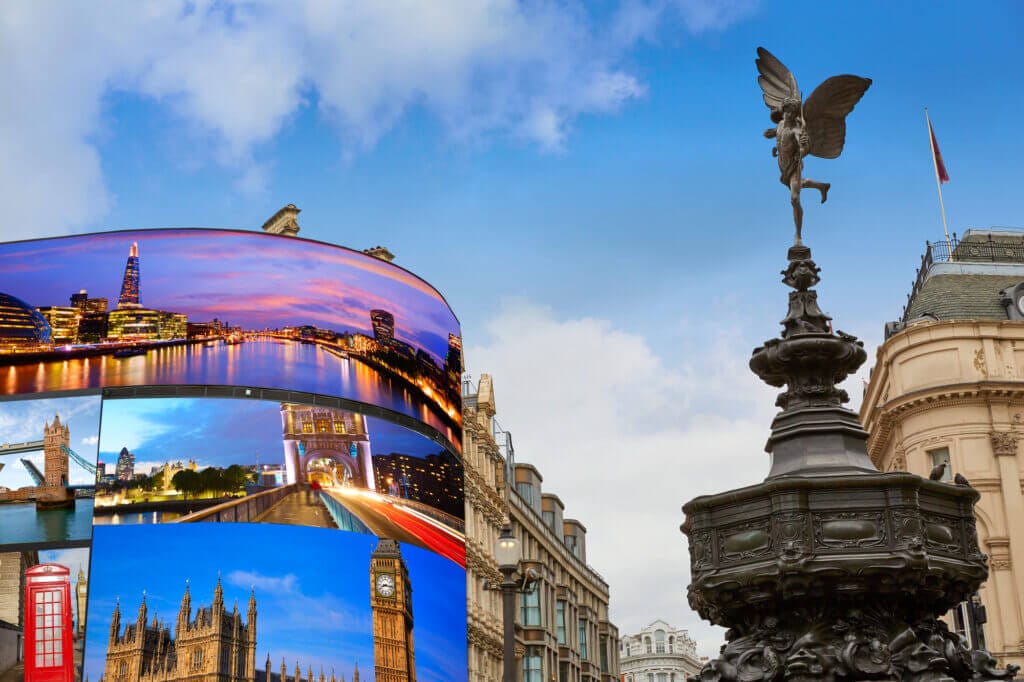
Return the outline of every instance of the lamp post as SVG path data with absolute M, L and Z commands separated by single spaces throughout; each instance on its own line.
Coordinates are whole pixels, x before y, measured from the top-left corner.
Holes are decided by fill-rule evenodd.
M 495 557 L 503 578 L 499 588 L 502 594 L 503 602 L 504 652 L 503 657 L 503 682 L 515 682 L 516 672 L 514 645 L 515 595 L 521 590 L 516 575 L 522 556 L 520 541 L 513 535 L 510 527 L 506 526 L 502 530 L 495 544 Z

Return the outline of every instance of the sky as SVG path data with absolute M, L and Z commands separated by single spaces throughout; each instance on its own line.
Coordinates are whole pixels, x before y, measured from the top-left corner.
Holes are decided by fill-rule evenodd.
M 332 666 L 349 680 L 355 663 L 359 663 L 361 680 L 373 680 L 373 646 L 369 567 L 377 537 L 342 531 L 283 525 L 209 524 L 97 527 L 93 539 L 84 672 L 93 680 L 102 675 L 113 609 L 120 598 L 121 628 L 136 620 L 144 590 L 150 623 L 155 615 L 173 627 L 188 580 L 193 618 L 199 606 L 211 605 L 219 571 L 226 607 L 230 612 L 236 600 L 245 621 L 250 590 L 255 590 L 257 611 L 257 668 L 262 670 L 269 651 L 275 672 L 284 656 L 290 674 L 298 659 L 304 676 L 310 664 L 317 676 L 322 665 L 328 677 Z M 465 591 L 465 572 L 446 559 L 427 551 L 402 545 L 412 588 L 417 679 L 432 682 L 466 678 L 466 649 L 464 611 L 450 596 Z M 185 567 L 179 559 L 186 551 L 191 558 Z
M 103 407 L 103 425 L 99 445 L 99 459 L 107 463 L 111 472 L 122 448 L 127 447 L 136 457 L 135 472 L 148 473 L 154 467 L 161 467 L 166 462 L 196 460 L 199 470 L 211 466 L 226 468 L 233 464 L 247 465 L 255 463 L 284 465 L 280 402 L 209 398 L 146 398 L 106 400 Z M 427 437 L 381 419 L 367 418 L 367 426 L 373 455 L 396 452 L 421 457 L 438 452 L 442 448 Z
M 98 395 L 77 397 L 6 401 L 0 402 L 0 443 L 22 443 L 43 440 L 45 425 L 53 423 L 56 414 L 69 429 L 70 448 L 85 459 L 94 462 L 96 457 L 100 426 L 100 406 L 101 400 Z M 26 454 L 0 455 L 0 462 L 5 465 L 0 471 L 0 486 L 15 489 L 36 484 L 19 460 L 28 459 L 42 472 L 46 471 L 44 454 L 41 450 Z M 69 459 L 69 481 L 71 485 L 88 485 L 95 482 L 94 475 L 88 472 L 74 461 Z
M 793 231 L 789 200 L 763 132 L 771 123 L 756 82 L 755 49 L 764 45 L 792 70 L 806 97 L 828 76 L 850 72 L 874 81 L 847 121 L 846 148 L 836 161 L 807 157 L 804 176 L 833 183 L 827 204 L 805 195 L 804 237 L 823 273 L 818 299 L 837 327 L 864 339 L 870 360 L 846 385 L 856 405 L 886 321 L 899 318 L 927 240 L 944 238 L 923 107 L 928 109 L 951 181 L 942 188 L 950 231 L 1024 225 L 1021 203 L 1024 91 L 1018 55 L 1024 8 L 1016 2 L 836 3 L 685 0 L 453 0 L 426 2 L 155 2 L 21 3 L 0 10 L 0 86 L 19 95 L 0 111 L 0 188 L 9 239 L 112 229 L 195 225 L 257 230 L 281 205 L 297 204 L 302 236 L 362 249 L 382 243 L 444 295 L 461 323 L 469 374 L 492 373 L 500 424 L 513 433 L 517 459 L 537 465 L 545 484 L 588 529 L 588 560 L 611 584 L 611 618 L 626 635 L 659 618 L 691 630 L 705 656 L 717 652 L 723 632 L 702 623 L 685 603 L 689 571 L 680 505 L 695 496 L 758 482 L 767 472 L 766 441 L 775 395 L 745 368 L 752 349 L 777 333 L 786 309 L 786 289 L 778 282 Z

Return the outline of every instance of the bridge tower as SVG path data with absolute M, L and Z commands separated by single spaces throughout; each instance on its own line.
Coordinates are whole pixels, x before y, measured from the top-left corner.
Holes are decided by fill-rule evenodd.
M 365 417 L 360 414 L 329 407 L 282 403 L 281 408 L 283 440 L 287 483 L 306 482 L 308 463 L 318 459 L 329 459 L 338 471 L 354 486 L 375 491 L 375 483 L 369 437 Z
M 61 423 L 59 415 L 55 414 L 55 418 L 52 424 L 46 423 L 44 430 L 44 486 L 49 487 L 66 487 L 68 483 L 69 469 L 69 459 L 65 449 L 70 447 L 70 438 L 68 425 Z

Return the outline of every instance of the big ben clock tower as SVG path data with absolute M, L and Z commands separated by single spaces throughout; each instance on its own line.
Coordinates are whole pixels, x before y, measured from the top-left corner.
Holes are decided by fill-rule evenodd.
M 381 538 L 371 556 L 370 574 L 375 658 L 375 678 L 377 682 L 415 682 L 415 661 L 413 639 L 412 590 L 406 565 L 401 555 L 398 541 Z

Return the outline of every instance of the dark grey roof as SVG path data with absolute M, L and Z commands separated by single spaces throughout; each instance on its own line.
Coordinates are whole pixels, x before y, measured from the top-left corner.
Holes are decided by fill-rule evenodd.
M 999 293 L 1003 289 L 1024 282 L 1024 276 L 1013 275 L 951 274 L 949 275 L 933 275 L 925 281 L 910 303 L 905 319 L 908 322 L 923 315 L 930 314 L 941 320 L 960 319 L 1008 319 L 1006 310 L 1001 303 Z

